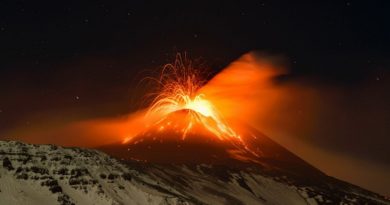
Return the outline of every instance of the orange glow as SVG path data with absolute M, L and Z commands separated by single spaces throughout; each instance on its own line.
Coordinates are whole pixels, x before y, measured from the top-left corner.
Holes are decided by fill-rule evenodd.
M 164 67 L 160 78 L 156 80 L 161 87 L 161 91 L 157 96 L 148 111 L 147 116 L 152 115 L 156 115 L 160 116 L 160 121 L 169 114 L 180 110 L 191 110 L 194 112 L 189 112 L 190 116 L 189 121 L 183 131 L 182 139 L 185 139 L 186 135 L 192 128 L 195 123 L 200 123 L 221 140 L 231 137 L 240 138 L 229 126 L 224 120 L 222 116 L 212 102 L 208 100 L 204 94 L 198 92 L 199 88 L 202 86 L 203 82 L 200 78 L 199 70 L 192 69 L 191 63 L 185 64 L 179 54 L 174 64 L 169 64 Z M 164 127 L 160 127 L 160 131 L 164 129 Z
M 282 124 L 294 127 L 296 125 L 288 121 L 294 113 L 286 112 L 284 104 L 294 104 L 287 98 L 293 94 L 298 96 L 299 92 L 289 87 L 285 88 L 273 84 L 272 78 L 286 72 L 284 69 L 276 67 L 266 58 L 250 53 L 243 56 L 229 65 L 207 82 L 201 79 L 202 70 L 194 67 L 179 55 L 174 63 L 164 66 L 159 78 L 152 78 L 159 88 L 150 106 L 144 110 L 140 110 L 121 117 L 91 119 L 66 123 L 58 121 L 50 117 L 50 125 L 45 121 L 40 127 L 36 126 L 30 129 L 20 129 L 7 135 L 14 136 L 24 136 L 17 139 L 33 143 L 48 143 L 69 146 L 97 147 L 102 145 L 115 143 L 119 141 L 123 143 L 132 142 L 135 137 L 158 125 L 155 131 L 166 132 L 173 130 L 184 139 L 190 135 L 208 130 L 205 134 L 211 138 L 215 137 L 219 141 L 227 141 L 226 139 L 239 142 L 245 140 L 245 129 L 240 125 L 241 121 L 253 125 L 258 129 L 268 131 L 262 128 L 275 124 Z M 185 119 L 173 117 L 166 120 L 169 114 L 181 110 L 191 110 Z M 299 101 L 299 105 L 309 107 L 304 101 Z M 300 95 L 299 99 L 304 99 L 305 95 Z
M 164 66 L 159 78 L 150 78 L 160 87 L 151 105 L 147 110 L 143 121 L 146 126 L 139 133 L 143 132 L 152 126 L 159 125 L 156 129 L 159 133 L 168 129 L 174 129 L 178 132 L 182 132 L 182 139 L 185 140 L 189 132 L 202 132 L 197 127 L 202 126 L 220 140 L 233 139 L 237 140 L 243 144 L 242 134 L 240 123 L 235 123 L 233 129 L 232 122 L 239 121 L 250 122 L 257 119 L 252 119 L 259 116 L 265 118 L 267 110 L 273 107 L 276 101 L 280 101 L 283 95 L 275 89 L 272 78 L 287 72 L 284 68 L 275 66 L 274 59 L 264 57 L 260 58 L 253 53 L 248 53 L 235 61 L 207 82 L 203 81 L 201 77 L 202 76 L 201 69 L 195 69 L 187 59 L 182 59 L 182 55 L 177 55 L 175 62 Z M 179 119 L 168 117 L 170 114 L 182 110 L 189 110 L 188 115 L 183 119 Z M 128 143 L 135 135 L 123 137 L 123 143 Z M 186 121 L 178 123 L 174 121 Z M 171 122 L 176 127 L 171 126 Z
M 281 61 L 274 57 L 258 56 L 254 53 L 249 53 L 244 55 L 226 67 L 199 90 L 200 93 L 207 95 L 209 100 L 213 102 L 213 103 L 226 118 L 232 118 L 241 120 L 247 123 L 255 121 L 259 122 L 259 118 L 265 118 L 264 121 L 269 120 L 270 116 L 268 113 L 273 110 L 276 105 L 284 100 L 288 93 L 282 93 L 279 87 L 276 86 L 273 80 L 276 77 L 286 73 L 285 67 L 279 66 L 276 61 Z
M 186 152 L 180 146 L 189 146 L 191 150 L 200 150 L 210 152 L 210 156 L 224 157 L 224 153 L 235 159 L 256 162 L 258 157 L 265 157 L 273 155 L 273 148 L 267 149 L 262 145 L 272 146 L 272 142 L 268 142 L 260 133 L 246 126 L 247 122 L 253 121 L 253 117 L 270 108 L 280 99 L 280 92 L 276 92 L 272 79 L 286 71 L 276 67 L 269 61 L 272 59 L 261 59 L 251 53 L 245 55 L 227 67 L 208 82 L 202 81 L 199 69 L 194 69 L 192 65 L 178 56 L 174 64 L 169 64 L 163 67 L 160 78 L 153 79 L 159 86 L 159 90 L 147 111 L 144 118 L 147 125 L 144 130 L 132 137 L 126 137 L 122 142 L 138 148 L 139 153 L 135 150 L 130 152 L 141 159 L 148 159 L 147 154 L 143 148 L 155 146 L 160 154 L 154 157 L 153 152 L 149 153 L 150 159 L 159 160 L 160 155 L 179 152 Z M 175 147 L 169 147 L 173 143 Z

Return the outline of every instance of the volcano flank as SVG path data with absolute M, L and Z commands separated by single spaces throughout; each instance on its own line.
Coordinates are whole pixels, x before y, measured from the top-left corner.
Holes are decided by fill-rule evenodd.
M 260 132 L 248 126 L 239 125 L 240 135 L 237 137 L 224 137 L 218 136 L 209 129 L 217 128 L 218 124 L 211 118 L 189 109 L 182 109 L 169 114 L 162 119 L 128 141 L 124 143 L 118 143 L 100 147 L 99 149 L 115 157 L 125 160 L 135 160 L 149 163 L 172 164 L 198 164 L 239 165 L 250 165 L 287 170 L 298 173 L 303 171 L 313 173 L 321 173 L 319 171 Z

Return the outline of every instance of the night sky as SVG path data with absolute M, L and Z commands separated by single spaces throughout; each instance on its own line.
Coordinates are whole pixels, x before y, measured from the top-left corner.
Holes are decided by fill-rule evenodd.
M 314 3 L 310 1 L 178 1 L 174 2 L 158 1 L 32 1 L 2 0 L 0 7 L 0 139 L 11 139 L 15 137 L 9 134 L 21 129 L 37 126 L 48 121 L 62 123 L 99 117 L 110 117 L 124 115 L 143 106 L 138 100 L 145 94 L 145 90 L 135 88 L 146 73 L 172 61 L 177 52 L 187 52 L 189 56 L 205 63 L 214 74 L 242 55 L 253 50 L 284 56 L 290 69 L 290 74 L 281 79 L 281 83 L 295 82 L 311 88 L 322 98 L 314 131 L 300 136 L 303 141 L 316 147 L 369 163 L 384 173 L 390 169 L 389 147 L 390 141 L 390 85 L 389 81 L 390 53 L 390 1 L 325 1 Z M 389 194 L 389 185 L 356 181 L 344 173 L 339 176 L 378 192 Z M 381 175 L 383 184 L 390 178 L 389 174 Z

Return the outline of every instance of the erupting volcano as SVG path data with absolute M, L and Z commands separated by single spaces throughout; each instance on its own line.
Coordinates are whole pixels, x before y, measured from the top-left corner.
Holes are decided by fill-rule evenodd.
M 240 120 L 242 116 L 235 116 L 231 113 L 243 114 L 248 108 L 230 106 L 241 102 L 233 102 L 239 94 L 231 93 L 226 96 L 234 96 L 227 99 L 218 99 L 222 96 L 220 91 L 233 80 L 234 87 L 249 88 L 244 86 L 257 81 L 265 88 L 270 83 L 266 80 L 276 74 L 271 64 L 264 63 L 256 64 L 253 54 L 247 54 L 223 71 L 223 75 L 219 74 L 207 83 L 202 81 L 197 70 L 192 68 L 190 64 L 185 64 L 179 57 L 174 64 L 165 66 L 160 78 L 154 79 L 160 87 L 159 91 L 144 115 L 145 126 L 134 136 L 127 138 L 122 142 L 101 147 L 100 149 L 132 167 L 136 167 L 141 172 L 146 173 L 160 183 L 169 184 L 194 204 L 297 204 L 358 203 L 385 203 L 378 196 L 356 187 L 337 180 L 328 176 L 295 155 L 260 132 Z M 240 92 L 257 92 L 243 88 Z M 247 101 L 244 105 L 250 105 Z M 230 118 L 226 118 L 228 112 Z
M 185 162 L 189 163 L 206 162 L 219 162 L 231 158 L 243 160 L 253 160 L 259 156 L 256 151 L 251 150 L 238 132 L 234 130 L 215 105 L 209 100 L 205 94 L 198 92 L 205 82 L 201 78 L 199 70 L 192 67 L 192 63 L 186 59 L 182 59 L 181 55 L 177 55 L 175 63 L 164 66 L 159 78 L 150 78 L 158 84 L 160 88 L 154 100 L 145 115 L 145 118 L 149 118 L 150 123 L 144 130 L 134 137 L 125 139 L 122 146 L 126 151 L 123 153 L 120 148 L 114 148 L 114 153 L 121 152 L 120 157 L 126 159 L 135 159 L 156 162 Z
M 101 149 L 112 155 L 125 160 L 136 160 L 145 162 L 197 164 L 201 163 L 212 164 L 250 164 L 279 166 L 281 164 L 286 167 L 290 167 L 291 171 L 298 171 L 294 168 L 314 170 L 314 168 L 255 129 L 237 120 L 226 119 L 214 102 L 217 98 L 209 96 L 202 92 L 206 82 L 202 80 L 200 71 L 192 66 L 191 62 L 178 55 L 174 64 L 169 64 L 163 67 L 160 78 L 151 78 L 159 87 L 151 104 L 144 117 L 147 124 L 138 134 L 132 137 L 125 138 L 122 143 L 101 147 Z M 252 54 L 247 54 L 242 58 L 252 65 Z M 252 76 L 257 79 L 259 75 L 252 71 Z M 244 66 L 242 69 L 249 69 Z
M 262 92 L 270 87 L 269 78 L 278 73 L 271 64 L 254 62 L 253 53 L 244 56 L 207 82 L 202 80 L 199 70 L 192 67 L 191 63 L 178 57 L 175 63 L 164 66 L 160 78 L 151 78 L 157 84 L 158 89 L 149 107 L 131 119 L 136 122 L 124 123 L 129 133 L 121 141 L 98 148 L 108 154 L 93 150 L 74 148 L 66 148 L 49 145 L 30 145 L 17 142 L 0 142 L 0 159 L 3 165 L 0 169 L 0 202 L 7 204 L 53 204 L 156 204 L 164 205 L 191 204 L 236 205 L 259 204 L 389 204 L 388 200 L 374 193 L 330 177 L 301 159 L 246 123 L 242 119 L 251 115 L 255 110 L 248 93 L 257 93 L 255 99 L 273 92 Z M 261 83 L 257 87 L 248 85 Z M 268 106 L 260 106 L 263 110 Z

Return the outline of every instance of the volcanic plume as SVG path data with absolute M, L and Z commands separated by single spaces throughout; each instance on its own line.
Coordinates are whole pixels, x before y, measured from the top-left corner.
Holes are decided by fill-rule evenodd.
M 101 149 L 119 158 L 126 160 L 136 160 L 155 163 L 224 164 L 245 163 L 262 165 L 287 166 L 291 171 L 301 169 L 315 169 L 255 129 L 232 117 L 226 118 L 225 113 L 231 114 L 230 108 L 237 112 L 241 110 L 248 110 L 239 107 L 233 108 L 225 104 L 215 96 L 211 96 L 218 86 L 208 84 L 201 80 L 200 72 L 179 55 L 174 64 L 169 64 L 164 67 L 159 78 L 151 78 L 160 86 L 151 105 L 145 113 L 144 119 L 146 123 L 145 128 L 134 136 L 125 138 L 122 143 L 101 147 Z M 264 64 L 263 71 L 258 74 L 258 67 L 247 68 L 241 64 L 239 68 L 245 69 L 247 76 L 236 76 L 235 79 L 241 81 L 256 81 L 261 80 L 265 83 L 268 78 L 274 74 L 269 64 Z M 247 54 L 239 61 L 253 65 L 253 54 Z M 234 64 L 228 71 L 234 72 L 238 65 Z M 220 80 L 216 77 L 211 83 Z

